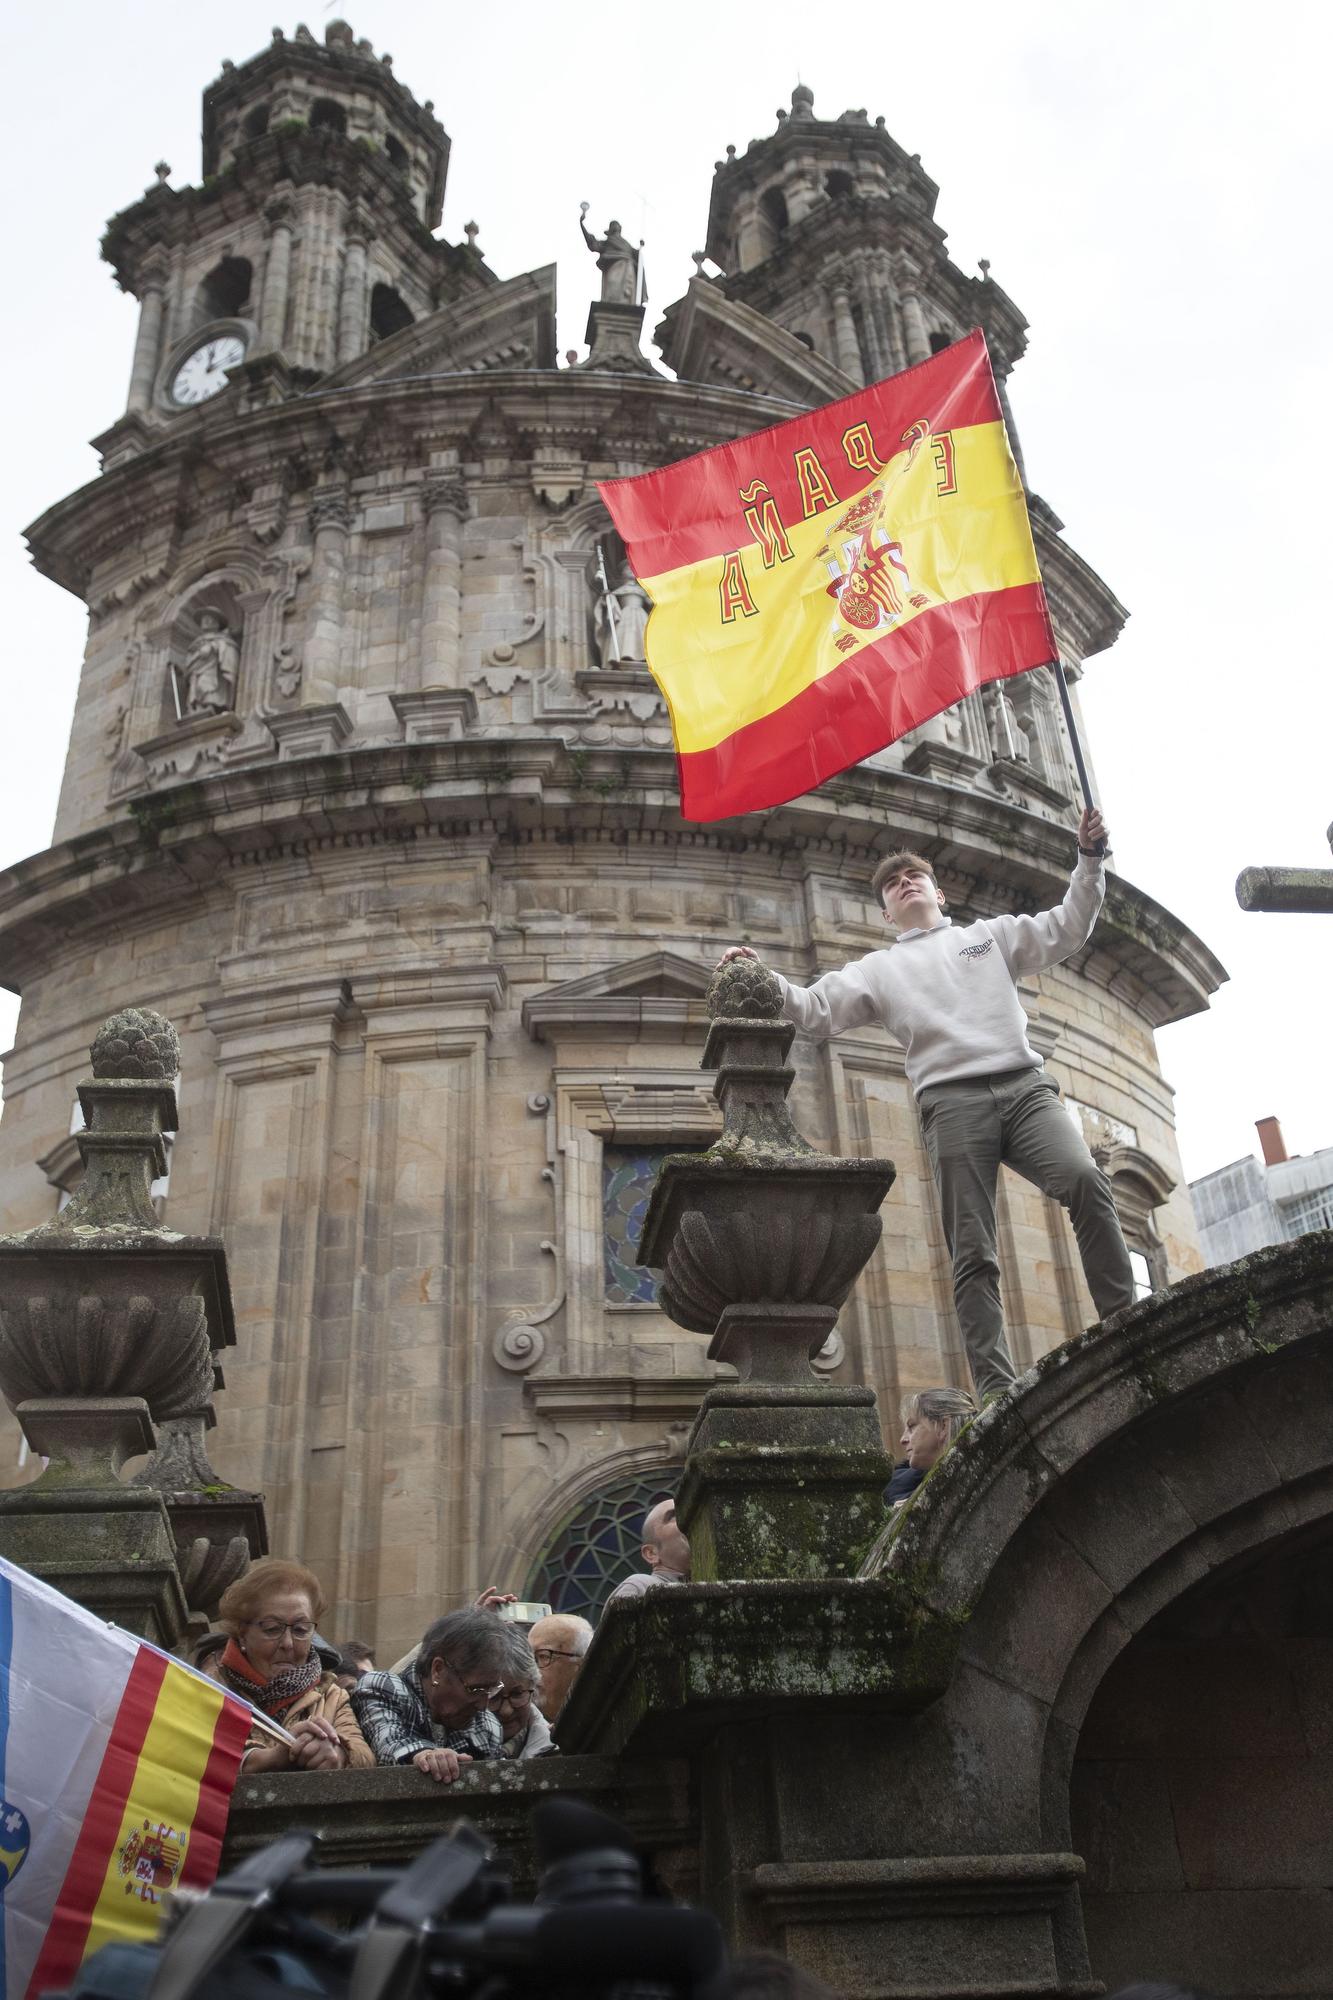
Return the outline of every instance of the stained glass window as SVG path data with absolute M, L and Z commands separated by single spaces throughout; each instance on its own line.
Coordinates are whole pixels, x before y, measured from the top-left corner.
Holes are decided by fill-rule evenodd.
M 626 1479 L 612 1484 L 585 1502 L 565 1521 L 530 1573 L 522 1594 L 530 1600 L 549 1602 L 553 1610 L 583 1616 L 595 1622 L 607 1597 L 620 1581 L 644 1567 L 639 1553 L 644 1517 L 653 1505 L 671 1494 L 665 1471 L 662 1475 Z
M 681 1148 L 607 1145 L 603 1148 L 604 1268 L 604 1294 L 607 1304 L 655 1303 L 658 1281 L 655 1274 L 636 1265 L 642 1226 L 652 1188 L 664 1158 Z

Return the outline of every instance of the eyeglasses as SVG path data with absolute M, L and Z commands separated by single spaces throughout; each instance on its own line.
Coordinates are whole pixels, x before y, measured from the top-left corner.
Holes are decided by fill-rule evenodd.
M 503 1681 L 484 1684 L 471 1684 L 464 1681 L 458 1669 L 441 1656 L 444 1664 L 460 1683 L 469 1696 L 489 1701 L 502 1693 L 505 1685 Z
M 549 1665 L 551 1661 L 557 1658 L 576 1659 L 581 1658 L 581 1654 L 548 1647 L 538 1647 L 533 1649 L 533 1654 L 539 1666 L 543 1667 Z
M 509 1706 L 517 1711 L 527 1707 L 533 1698 L 531 1688 L 502 1688 L 501 1692 L 493 1698 L 496 1706 Z
M 248 1621 L 271 1642 L 279 1642 L 289 1631 L 294 1642 L 298 1643 L 311 1639 L 316 1628 L 313 1623 L 304 1619 L 288 1622 L 273 1618 Z

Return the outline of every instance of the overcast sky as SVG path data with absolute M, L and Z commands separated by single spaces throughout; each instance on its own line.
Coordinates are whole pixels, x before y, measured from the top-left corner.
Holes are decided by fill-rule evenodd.
M 443 233 L 455 241 L 474 217 L 488 262 L 504 278 L 558 258 L 562 349 L 579 343 L 597 274 L 576 229 L 580 199 L 645 239 L 651 315 L 682 292 L 703 239 L 713 161 L 771 130 L 798 77 L 814 89 L 817 116 L 862 105 L 921 159 L 941 190 L 937 215 L 964 270 L 984 255 L 1032 325 L 1011 394 L 1031 481 L 1065 521 L 1068 537 L 1133 613 L 1122 640 L 1090 665 L 1083 691 L 1091 744 L 1120 869 L 1200 934 L 1232 974 L 1209 1013 L 1159 1035 L 1190 1178 L 1255 1151 L 1254 1119 L 1278 1114 L 1293 1153 L 1333 1144 L 1333 1068 L 1328 1059 L 1333 918 L 1242 916 L 1232 886 L 1247 862 L 1328 866 L 1333 797 L 1333 702 L 1328 624 L 1331 436 L 1327 9 L 1320 6 L 992 0 L 837 9 L 811 4 L 509 4 L 465 9 L 413 0 L 362 0 L 349 17 L 421 100 L 430 96 L 454 142 Z M 97 259 L 104 221 L 148 186 L 162 157 L 178 186 L 199 179 L 199 95 L 225 57 L 241 63 L 298 18 L 248 0 L 218 10 L 153 0 L 113 8 L 77 0 L 16 15 L 5 32 L 12 79 L 2 131 L 10 278 L 0 327 L 11 394 L 0 490 L 0 588 L 9 653 L 7 726 L 0 734 L 0 866 L 40 849 L 49 839 L 83 642 L 84 607 L 30 570 L 18 533 L 41 510 L 97 473 L 87 441 L 124 411 L 137 310 Z M 0 1039 L 11 1037 L 15 1006 L 0 996 Z M 341 10 L 307 13 L 316 35 Z

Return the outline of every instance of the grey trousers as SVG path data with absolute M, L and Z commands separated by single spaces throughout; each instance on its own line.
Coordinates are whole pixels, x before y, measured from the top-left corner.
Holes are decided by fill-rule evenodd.
M 1004 1335 L 996 1239 L 995 1199 L 1000 1164 L 1006 1164 L 1069 1210 L 1090 1292 L 1101 1317 L 1133 1301 L 1133 1276 L 1110 1186 L 1060 1102 L 1057 1085 L 1041 1070 L 1026 1069 L 926 1086 L 917 1105 L 940 1197 L 946 1239 L 952 1259 L 955 1306 L 978 1398 L 1012 1385 L 1016 1375 Z

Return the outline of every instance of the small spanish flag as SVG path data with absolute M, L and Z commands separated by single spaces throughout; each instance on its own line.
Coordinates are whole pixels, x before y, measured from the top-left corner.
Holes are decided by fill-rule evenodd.
M 652 607 L 646 638 L 647 660 L 672 713 L 684 816 L 707 821 L 784 803 L 879 750 L 984 684 L 1058 658 L 1020 481 L 1006 433 L 984 336 L 979 330 L 926 361 L 847 399 L 651 473 L 599 487 Z
M 19 1567 L 0 1557 L 0 1991 L 6 2000 L 25 2000 L 67 1988 L 86 1959 L 108 1941 L 149 1942 L 158 1934 L 165 1898 L 177 1887 L 208 1888 L 216 1875 L 231 1797 L 251 1720 L 250 1710 L 222 1687 L 128 1633 L 111 1627 Z

